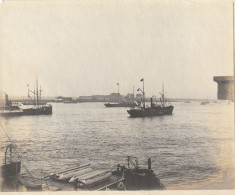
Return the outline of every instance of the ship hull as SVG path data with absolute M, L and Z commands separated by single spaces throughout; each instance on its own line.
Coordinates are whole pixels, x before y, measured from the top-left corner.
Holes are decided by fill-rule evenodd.
M 0 116 L 5 117 L 21 116 L 28 115 L 51 115 L 52 113 L 52 106 L 41 106 L 43 107 L 35 108 L 28 108 L 21 110 L 8 111 L 8 110 L 0 112 Z
M 166 106 L 168 107 L 160 108 L 154 108 L 138 109 L 131 109 L 126 111 L 129 113 L 130 117 L 148 117 L 159 116 L 168 115 L 172 115 L 172 114 L 174 107 L 172 106 Z
M 1 168 L 1 177 L 5 179 L 10 177 L 15 176 L 19 174 L 21 169 L 21 162 L 11 162 L 13 163 L 2 165 Z
M 37 108 L 33 108 L 23 109 L 23 115 L 48 115 L 52 114 L 52 106 L 44 106 Z
M 74 100 L 75 101 L 65 101 L 62 103 L 69 104 L 74 104 L 78 103 L 78 102 Z
M 5 117 L 21 116 L 23 116 L 24 115 L 22 110 L 18 110 L 16 111 L 4 111 L 0 112 L 0 116 Z
M 131 104 L 126 104 L 112 103 L 114 104 L 106 103 L 108 104 L 103 104 L 107 107 L 133 107 L 137 105 Z

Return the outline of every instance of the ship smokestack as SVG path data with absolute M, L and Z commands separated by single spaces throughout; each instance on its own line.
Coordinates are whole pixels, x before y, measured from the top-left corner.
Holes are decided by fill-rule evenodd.
M 8 101 L 8 96 L 9 95 L 5 94 L 5 104 L 6 106 L 10 106 L 9 99 Z

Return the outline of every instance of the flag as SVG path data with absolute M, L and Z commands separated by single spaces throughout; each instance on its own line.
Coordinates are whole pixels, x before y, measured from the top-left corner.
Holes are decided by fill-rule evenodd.
M 143 78 L 139 81 L 144 81 L 144 78 Z
M 119 85 L 119 83 L 115 84 L 118 85 Z

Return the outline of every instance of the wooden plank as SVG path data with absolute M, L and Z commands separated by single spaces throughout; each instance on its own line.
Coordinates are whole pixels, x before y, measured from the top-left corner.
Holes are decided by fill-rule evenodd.
M 80 176 L 88 173 L 94 171 L 92 168 L 88 168 L 84 170 L 82 170 L 79 172 L 75 174 L 74 175 L 69 181 L 69 182 L 73 182 L 80 177 Z
M 81 170 L 79 170 L 66 174 L 62 174 L 59 178 L 59 180 L 65 180 L 73 177 L 79 175 L 84 174 L 93 170 L 94 169 L 87 167 L 89 168 L 86 167 Z
M 67 172 L 71 172 L 71 171 L 79 169 L 85 167 L 90 166 L 90 164 L 83 164 L 85 165 L 80 165 L 82 166 L 75 167 L 71 169 L 66 170 L 56 173 L 52 173 L 49 175 L 48 175 L 44 177 L 49 177 L 55 175 L 61 176 L 59 175 Z
M 112 174 L 111 172 L 107 172 L 107 173 L 103 175 L 99 174 L 100 175 L 96 177 L 91 179 L 87 179 L 83 181 L 82 182 L 87 185 L 93 185 L 106 179 L 110 177 Z
M 107 172 L 107 170 L 103 171 L 105 170 L 99 170 L 92 172 L 85 175 L 83 175 L 78 179 L 81 180 L 86 180 L 92 177 L 93 177 L 103 174 Z

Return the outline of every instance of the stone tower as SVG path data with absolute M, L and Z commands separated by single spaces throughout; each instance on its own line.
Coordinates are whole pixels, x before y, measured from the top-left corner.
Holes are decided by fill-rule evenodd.
M 213 79 L 214 81 L 218 83 L 217 98 L 220 100 L 234 100 L 234 77 L 232 76 L 215 76 Z

